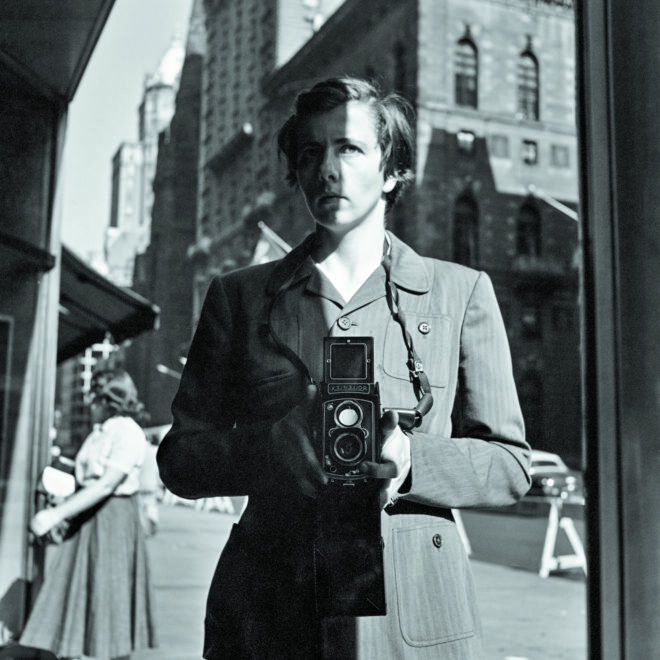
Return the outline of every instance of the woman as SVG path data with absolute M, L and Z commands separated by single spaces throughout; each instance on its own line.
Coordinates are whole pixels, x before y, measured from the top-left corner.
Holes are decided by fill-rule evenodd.
M 130 657 L 132 650 L 156 647 L 147 551 L 139 515 L 138 496 L 139 474 L 145 451 L 146 439 L 142 430 L 133 418 L 139 407 L 135 385 L 128 374 L 120 370 L 99 371 L 93 378 L 91 412 L 94 429 L 81 446 L 75 460 L 76 492 L 58 505 L 38 512 L 30 522 L 30 530 L 39 539 L 68 522 L 66 538 L 56 552 L 20 640 L 22 645 L 50 650 L 61 658 L 75 658 L 83 655 L 104 660 Z
M 248 505 L 222 552 L 207 601 L 205 659 L 244 658 L 347 658 L 476 660 L 481 657 L 478 616 L 469 564 L 450 510 L 454 508 L 513 504 L 529 488 L 529 454 L 513 378 L 506 334 L 489 278 L 482 272 L 419 256 L 385 229 L 385 216 L 412 175 L 414 141 L 408 105 L 397 95 L 382 96 L 371 84 L 354 78 L 328 79 L 299 95 L 293 113 L 277 138 L 288 165 L 288 180 L 301 191 L 314 223 L 314 232 L 281 261 L 233 272 L 212 281 L 172 408 L 174 421 L 157 454 L 162 478 L 168 488 L 182 497 L 249 495 Z M 384 413 L 380 421 L 382 456 L 360 462 L 359 471 L 381 484 L 379 522 L 384 545 L 382 557 L 386 614 L 352 617 L 324 616 L 319 597 L 329 583 L 319 579 L 318 567 L 329 557 L 318 552 L 319 516 L 332 515 L 327 455 L 322 452 L 317 387 L 323 380 L 325 338 L 373 337 L 373 367 Z M 350 425 L 361 413 L 349 412 L 340 424 Z M 368 557 L 364 576 L 380 559 Z M 342 560 L 330 576 L 341 578 Z

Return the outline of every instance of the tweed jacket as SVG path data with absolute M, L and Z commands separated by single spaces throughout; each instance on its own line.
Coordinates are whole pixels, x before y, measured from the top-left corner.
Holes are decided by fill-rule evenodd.
M 208 596 L 204 658 L 433 658 L 469 660 L 480 658 L 479 620 L 469 564 L 450 509 L 509 505 L 529 489 L 529 449 L 514 383 L 506 333 L 488 275 L 459 265 L 422 257 L 391 235 L 391 277 L 399 292 L 399 306 L 431 384 L 434 403 L 420 427 L 411 432 L 411 477 L 401 498 L 381 514 L 387 605 L 387 616 L 319 620 L 315 613 L 310 549 L 314 534 L 314 500 L 300 494 L 283 476 L 269 469 L 270 426 L 301 401 L 306 381 L 300 367 L 273 344 L 268 327 L 306 366 L 316 383 L 322 379 L 323 336 L 374 336 L 375 369 L 383 408 L 411 408 L 416 402 L 407 367 L 407 354 L 400 325 L 393 319 L 385 295 L 385 270 L 378 268 L 347 303 L 313 264 L 307 239 L 282 260 L 229 273 L 211 282 L 173 407 L 173 425 L 159 449 L 158 458 L 164 485 L 183 497 L 248 495 L 248 504 L 222 552 Z

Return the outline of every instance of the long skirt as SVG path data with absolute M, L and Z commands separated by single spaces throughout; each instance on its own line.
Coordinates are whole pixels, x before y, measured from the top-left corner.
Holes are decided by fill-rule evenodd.
M 104 660 L 128 655 L 134 650 L 157 647 L 154 605 L 150 581 L 146 543 L 140 521 L 138 498 L 113 496 L 72 522 L 76 531 L 56 549 L 56 554 L 48 565 L 46 577 L 20 639 L 22 645 L 50 650 L 60 657 L 90 656 Z

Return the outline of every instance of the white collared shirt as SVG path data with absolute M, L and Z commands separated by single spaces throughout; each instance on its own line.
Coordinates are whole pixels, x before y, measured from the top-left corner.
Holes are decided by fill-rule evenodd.
M 101 424 L 97 424 L 92 432 L 85 440 L 76 457 L 75 475 L 77 482 L 83 487 L 101 477 L 109 466 L 127 474 L 126 478 L 115 490 L 114 495 L 129 495 L 138 491 L 140 468 L 143 462 L 147 443 L 144 432 L 132 418 L 116 416 L 110 418 Z

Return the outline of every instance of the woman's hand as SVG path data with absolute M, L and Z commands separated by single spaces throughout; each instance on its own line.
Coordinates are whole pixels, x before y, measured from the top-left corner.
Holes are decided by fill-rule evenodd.
M 327 484 L 327 477 L 318 459 L 310 438 L 310 415 L 314 410 L 315 400 L 317 392 L 316 386 L 310 384 L 307 388 L 305 401 L 272 426 L 270 434 L 268 452 L 270 474 L 277 479 L 284 479 L 295 482 L 303 494 L 309 497 L 316 497 L 320 488 Z
M 380 494 L 381 509 L 396 499 L 399 489 L 409 474 L 411 466 L 411 459 L 410 438 L 398 427 L 398 414 L 394 411 L 386 411 L 380 421 L 383 440 L 383 445 L 381 453 L 381 459 L 379 463 L 364 461 L 360 467 L 362 472 L 374 478 L 381 479 L 382 483 Z
M 52 507 L 40 511 L 34 515 L 30 522 L 29 527 L 30 531 L 37 537 L 42 537 L 58 525 L 64 520 L 59 513 L 57 507 Z

